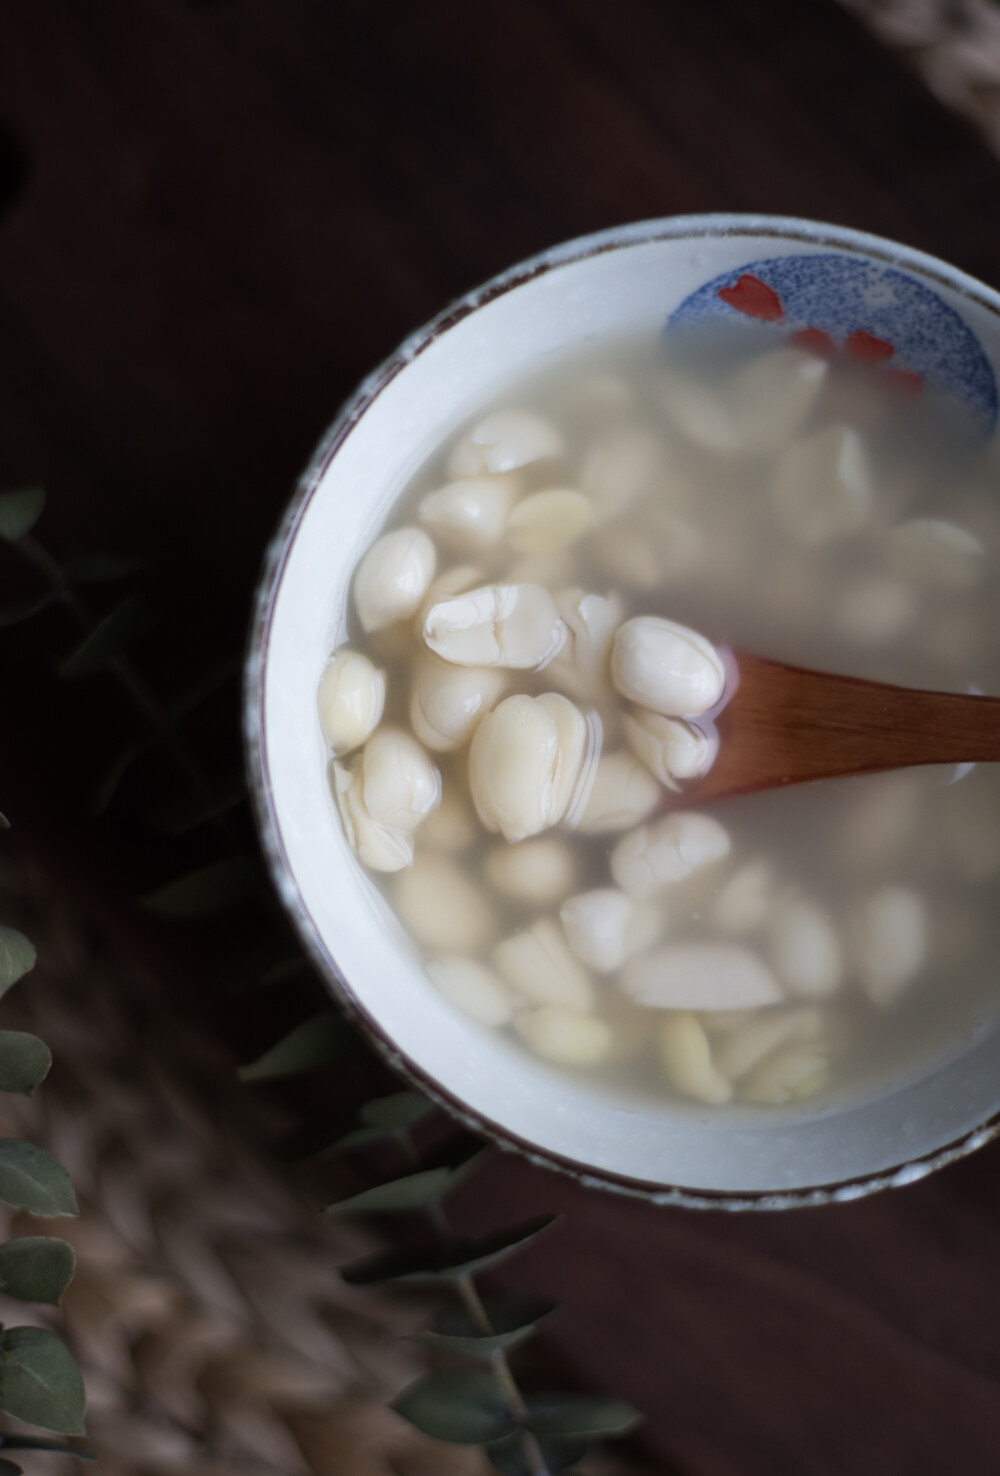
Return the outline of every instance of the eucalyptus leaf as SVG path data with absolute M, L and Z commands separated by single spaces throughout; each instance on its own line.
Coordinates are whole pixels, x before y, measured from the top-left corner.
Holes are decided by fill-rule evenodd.
M 412 1126 L 435 1111 L 434 1104 L 420 1092 L 408 1090 L 368 1101 L 359 1111 L 359 1121 L 365 1125 L 380 1128 L 389 1132 L 396 1132 Z
M 256 1060 L 240 1069 L 239 1076 L 245 1083 L 279 1079 L 317 1069 L 335 1063 L 351 1052 L 357 1040 L 343 1016 L 331 1009 L 325 1009 L 300 1024 Z
M 176 726 L 239 676 L 242 669 L 242 656 L 230 655 L 211 668 L 189 689 L 171 702 L 167 709 L 168 730 Z
M 343 1268 L 340 1274 L 351 1285 L 365 1285 L 387 1282 L 415 1283 L 457 1279 L 463 1276 L 472 1275 L 498 1264 L 551 1225 L 557 1217 L 543 1216 L 474 1240 L 457 1241 L 446 1247 L 412 1247 L 389 1250 Z
M 34 968 L 37 957 L 35 947 L 27 937 L 17 930 L 0 924 L 0 997 L 15 983 Z
M 279 1155 L 285 1162 L 296 1162 L 329 1152 L 338 1153 L 364 1147 L 385 1139 L 388 1134 L 382 1129 L 364 1127 L 355 1129 L 345 1125 L 344 1119 L 308 1126 L 291 1133 L 279 1146 Z
M 49 590 L 40 595 L 23 601 L 19 601 L 0 608 L 0 628 L 12 627 L 31 618 L 52 604 L 58 596 L 58 590 Z
M 500 1296 L 484 1299 L 483 1306 L 493 1333 L 485 1334 L 463 1306 L 447 1307 L 436 1316 L 430 1328 L 412 1340 L 437 1351 L 478 1358 L 488 1357 L 499 1351 L 512 1349 L 531 1338 L 539 1324 L 556 1310 L 556 1304 L 538 1299 L 518 1296 Z
M 108 766 L 102 775 L 92 797 L 90 808 L 90 817 L 95 820 L 101 817 L 107 809 L 133 762 L 151 746 L 146 740 L 130 745 L 119 753 Z
M 40 486 L 13 490 L 0 494 L 0 538 L 11 543 L 17 542 L 29 532 L 43 511 L 46 501 L 46 490 Z
M 501 1389 L 493 1374 L 488 1370 L 468 1369 L 433 1373 L 406 1389 L 392 1405 L 394 1410 L 424 1434 L 455 1444 L 478 1445 L 501 1439 L 513 1430 L 512 1419 Z
M 84 1435 L 85 1392 L 80 1372 L 66 1346 L 50 1332 L 34 1327 L 5 1328 L 0 1334 L 0 1410 L 15 1418 L 59 1434 Z
M 523 1432 L 519 1430 L 501 1441 L 490 1445 L 486 1453 L 492 1465 L 507 1476 L 536 1476 L 537 1467 L 529 1460 Z M 540 1440 L 536 1442 L 549 1476 L 554 1476 L 576 1465 L 586 1457 L 590 1444 L 585 1440 L 577 1438 L 561 1440 Z
M 281 982 L 308 970 L 310 966 L 307 957 L 297 945 L 295 938 L 282 935 L 254 939 L 248 944 L 243 942 L 229 954 L 225 962 L 225 983 L 231 989 L 246 989 L 263 988 L 270 984 Z
M 238 806 L 246 796 L 246 787 L 242 770 L 234 770 L 212 781 L 199 793 L 184 792 L 168 796 L 157 802 L 147 813 L 147 820 L 154 830 L 171 838 L 179 837 Z
M 640 1419 L 639 1413 L 625 1401 L 599 1396 L 563 1394 L 542 1394 L 527 1399 L 528 1416 L 525 1422 L 527 1427 L 540 1438 L 621 1435 L 633 1428 Z
M 0 1246 L 0 1289 L 5 1295 L 21 1300 L 57 1304 L 73 1276 L 75 1265 L 75 1253 L 68 1243 L 55 1237 L 39 1236 L 10 1240 Z
M 132 557 L 98 552 L 74 556 L 63 561 L 62 570 L 66 583 L 70 585 L 86 585 L 113 582 L 133 576 L 143 568 L 143 561 Z
M 33 1034 L 17 1031 L 0 1031 L 0 1091 L 21 1094 L 29 1092 L 47 1076 L 52 1063 L 51 1052 L 42 1040 Z
M 34 1144 L 11 1138 L 0 1138 L 0 1201 L 12 1207 L 45 1217 L 78 1214 L 77 1204 L 71 1182 L 64 1168 L 46 1151 Z
M 139 596 L 134 595 L 127 598 L 94 626 L 81 643 L 63 663 L 59 670 L 61 676 L 75 680 L 87 678 L 105 671 L 128 651 L 148 629 L 151 622 L 147 607 Z
M 246 904 L 261 889 L 262 873 L 257 857 L 248 856 L 228 857 L 200 868 L 148 894 L 142 901 L 145 908 L 162 916 L 178 919 L 201 919 L 229 911 Z
M 0 1457 L 0 1476 L 23 1476 L 23 1468 L 15 1462 L 10 1460 L 5 1457 Z
M 66 1442 L 31 1436 L 4 1434 L 3 1441 L 3 1449 L 32 1450 L 47 1452 L 56 1452 L 82 1461 L 89 1462 L 96 1460 L 96 1456 L 84 1447 L 73 1445 Z
M 9 830 L 11 827 L 10 822 L 7 816 L 0 811 L 0 830 Z
M 440 1199 L 455 1179 L 455 1171 L 449 1168 L 432 1168 L 414 1173 L 376 1186 L 327 1206 L 327 1214 L 395 1212 L 424 1208 Z

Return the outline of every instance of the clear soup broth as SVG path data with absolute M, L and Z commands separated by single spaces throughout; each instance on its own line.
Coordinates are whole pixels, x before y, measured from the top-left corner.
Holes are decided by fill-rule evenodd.
M 995 767 L 920 769 L 810 784 L 686 808 L 684 782 L 712 760 L 715 710 L 725 702 L 726 647 L 896 684 L 962 692 L 999 690 L 996 470 L 982 433 L 953 406 L 879 364 L 823 355 L 748 329 L 737 340 L 639 335 L 584 350 L 484 406 L 418 470 L 355 576 L 349 646 L 331 655 L 319 699 L 340 823 L 427 962 L 428 983 L 487 1029 L 506 1031 L 547 1069 L 713 1114 L 815 1112 L 883 1093 L 958 1054 L 996 1018 L 1000 847 L 1000 774 Z M 691 711 L 675 690 L 662 703 L 655 637 L 664 621 L 689 641 L 686 691 L 708 683 Z

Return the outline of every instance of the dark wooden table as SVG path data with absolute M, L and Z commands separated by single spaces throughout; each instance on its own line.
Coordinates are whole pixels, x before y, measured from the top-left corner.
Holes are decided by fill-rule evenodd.
M 826 0 L 382 0 L 240 0 L 201 6 L 158 0 L 0 0 L 0 484 L 43 480 L 51 491 L 44 536 L 59 553 L 96 544 L 145 552 L 161 621 L 142 657 L 166 691 L 241 639 L 261 550 L 298 470 L 339 401 L 369 366 L 456 292 L 553 241 L 626 220 L 685 211 L 728 209 L 795 213 L 867 228 L 933 251 L 1000 286 L 1000 164 L 847 16 Z M 1000 1470 L 1000 1147 L 912 1187 L 841 1208 L 752 1216 L 666 1211 L 590 1193 L 504 1157 L 463 1192 L 458 1211 L 469 1227 L 559 1207 L 568 1222 L 514 1265 L 511 1280 L 562 1296 L 567 1307 L 547 1346 L 585 1385 L 616 1390 L 646 1411 L 645 1449 L 690 1476 L 977 1475 Z M 126 900 L 135 876 L 156 867 L 126 827 L 87 828 L 84 795 L 105 752 L 108 728 L 128 722 L 110 686 L 70 700 L 44 668 L 53 633 L 3 639 L 2 805 L 98 918 L 181 973 L 185 951 L 139 925 Z M 258 1026 L 231 1026 L 239 1050 Z

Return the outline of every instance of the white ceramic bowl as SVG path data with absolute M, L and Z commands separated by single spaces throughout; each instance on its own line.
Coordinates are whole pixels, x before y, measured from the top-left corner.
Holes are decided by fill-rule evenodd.
M 249 661 L 246 724 L 252 783 L 263 842 L 280 894 L 307 949 L 334 992 L 401 1072 L 476 1129 L 544 1164 L 574 1173 L 585 1183 L 689 1205 L 773 1208 L 851 1198 L 879 1187 L 906 1183 L 984 1143 L 1000 1129 L 1000 1032 L 986 1032 L 969 1050 L 932 1074 L 863 1104 L 834 1111 L 729 1124 L 693 1107 L 655 1106 L 588 1087 L 537 1064 L 521 1048 L 459 1016 L 428 984 L 415 950 L 345 842 L 327 786 L 325 749 L 314 711 L 318 679 L 331 648 L 343 638 L 350 575 L 414 471 L 439 442 L 497 390 L 583 343 L 631 329 L 657 329 L 678 310 L 687 317 L 742 312 L 824 330 L 836 339 L 860 328 L 894 344 L 896 364 L 939 381 L 964 397 L 989 423 L 997 414 L 992 362 L 1000 356 L 1000 296 L 939 261 L 875 237 L 795 219 L 740 216 L 675 217 L 620 228 L 562 245 L 505 273 L 457 302 L 410 338 L 366 380 L 335 419 L 299 486 L 268 554 L 257 603 Z

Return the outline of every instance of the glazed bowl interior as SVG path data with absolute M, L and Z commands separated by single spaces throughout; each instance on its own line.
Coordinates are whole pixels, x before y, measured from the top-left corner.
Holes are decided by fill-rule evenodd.
M 442 440 L 489 397 L 582 346 L 632 330 L 658 331 L 672 312 L 707 282 L 759 261 L 824 256 L 881 264 L 925 285 L 965 325 L 992 361 L 1000 342 L 996 296 L 938 262 L 876 239 L 803 222 L 739 217 L 701 217 L 654 222 L 571 243 L 488 284 L 416 335 L 366 383 L 336 421 L 305 477 L 271 551 L 260 594 L 248 682 L 248 737 L 253 782 L 264 841 L 284 900 L 307 946 L 338 996 L 350 1006 L 393 1060 L 425 1089 L 500 1140 L 602 1184 L 684 1202 L 777 1206 L 853 1195 L 888 1182 L 903 1182 L 989 1137 L 1000 1094 L 1000 1034 L 988 1030 L 958 1057 L 917 1082 L 892 1085 L 869 1100 L 825 1111 L 759 1112 L 714 1121 L 705 1110 L 630 1097 L 626 1088 L 591 1085 L 536 1062 L 514 1043 L 467 1020 L 436 994 L 423 973 L 420 957 L 345 841 L 327 783 L 327 755 L 315 713 L 316 684 L 331 649 L 344 639 L 351 573 L 415 470 Z

